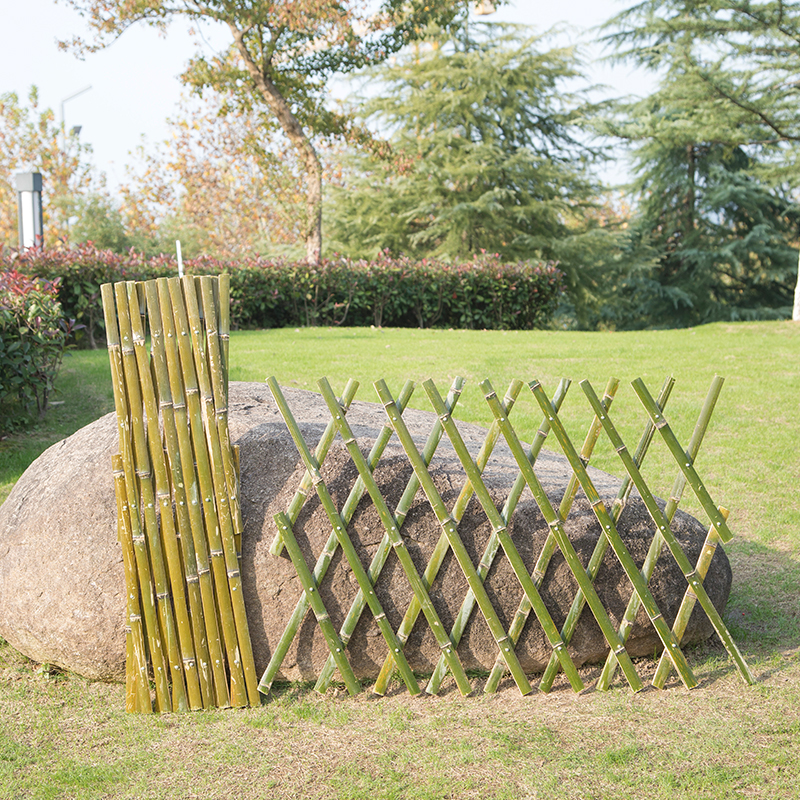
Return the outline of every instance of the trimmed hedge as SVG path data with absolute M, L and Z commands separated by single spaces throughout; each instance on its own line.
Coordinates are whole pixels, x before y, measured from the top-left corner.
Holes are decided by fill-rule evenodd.
M 0 271 L 0 430 L 9 430 L 31 419 L 35 411 L 40 418 L 45 412 L 63 356 L 71 327 L 64 318 L 57 297 L 57 283 L 27 276 L 14 270 Z
M 550 321 L 563 288 L 563 274 L 555 265 L 530 262 L 502 263 L 496 255 L 483 254 L 466 263 L 450 264 L 434 260 L 415 261 L 383 256 L 371 262 L 340 257 L 325 260 L 318 266 L 276 259 L 250 259 L 240 262 L 223 262 L 205 257 L 183 261 L 187 274 L 218 274 L 225 271 L 231 275 L 231 327 L 245 329 L 324 325 L 408 327 L 440 327 L 515 330 L 541 327 Z M 0 265 L 59 283 L 59 298 L 66 314 L 84 326 L 84 343 L 93 348 L 104 337 L 99 285 L 120 280 L 142 280 L 178 274 L 175 258 L 164 256 L 148 259 L 133 250 L 122 256 L 85 244 L 73 250 L 35 250 L 0 254 Z

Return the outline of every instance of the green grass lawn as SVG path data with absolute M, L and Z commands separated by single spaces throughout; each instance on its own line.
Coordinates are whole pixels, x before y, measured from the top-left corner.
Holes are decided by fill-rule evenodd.
M 721 374 L 726 382 L 696 465 L 716 502 L 730 508 L 734 540 L 726 546 L 735 576 L 725 619 L 757 677 L 756 686 L 745 687 L 723 651 L 711 644 L 688 654 L 701 686 L 689 693 L 673 678 L 664 692 L 650 689 L 634 696 L 619 679 L 611 691 L 573 695 L 568 686 L 523 698 L 509 681 L 497 695 L 461 698 L 451 686 L 439 697 L 412 698 L 399 689 L 379 701 L 367 691 L 353 699 L 332 692 L 322 698 L 304 686 L 284 686 L 263 708 L 147 718 L 124 714 L 123 687 L 94 683 L 38 665 L 0 643 L 0 798 L 202 797 L 211 798 L 798 798 L 800 767 L 800 471 L 800 325 L 789 323 L 715 324 L 689 330 L 624 333 L 511 332 L 348 329 L 308 329 L 234 333 L 231 337 L 231 380 L 262 381 L 273 373 L 283 385 L 313 389 L 325 374 L 338 392 L 350 376 L 362 382 L 357 399 L 376 400 L 371 381 L 384 377 L 395 393 L 405 380 L 433 379 L 443 393 L 456 374 L 469 380 L 455 417 L 488 425 L 489 415 L 478 384 L 487 376 L 500 394 L 512 378 L 540 380 L 551 393 L 562 376 L 574 380 L 562 413 L 571 435 L 579 441 L 592 416 L 577 381 L 587 378 L 599 392 L 612 374 L 622 381 L 611 413 L 627 442 L 634 444 L 645 419 L 629 381 L 641 376 L 655 395 L 667 374 L 677 379 L 665 416 L 686 444 L 713 376 Z M 59 379 L 57 404 L 34 430 L 0 440 L 0 500 L 5 498 L 22 471 L 43 449 L 113 407 L 105 352 L 68 353 Z M 663 495 L 668 492 L 677 469 L 661 443 L 655 441 L 644 470 L 649 483 Z M 514 412 L 515 427 L 528 439 L 539 425 L 537 408 L 526 389 Z M 620 475 L 617 455 L 602 443 L 591 463 Z M 411 406 L 428 408 L 424 391 L 418 386 Z M 646 660 L 636 665 L 643 677 L 654 666 Z M 584 671 L 587 684 L 598 675 L 595 668 Z M 683 507 L 697 511 L 687 492 Z

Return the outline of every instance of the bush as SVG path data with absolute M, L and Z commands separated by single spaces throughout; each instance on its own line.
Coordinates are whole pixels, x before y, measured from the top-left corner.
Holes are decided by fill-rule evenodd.
M 215 275 L 226 271 L 231 277 L 231 327 L 247 329 L 321 325 L 472 328 L 483 329 L 532 329 L 549 323 L 563 288 L 563 275 L 553 263 L 502 263 L 497 255 L 483 254 L 467 262 L 453 264 L 427 259 L 420 261 L 384 255 L 373 261 L 334 257 L 314 266 L 299 262 L 260 258 L 228 263 L 209 258 L 188 259 L 183 263 L 187 274 Z M 59 283 L 59 299 L 66 315 L 84 327 L 79 343 L 94 347 L 103 340 L 103 319 L 99 288 L 103 283 L 124 280 L 144 280 L 178 274 L 176 260 L 167 256 L 148 258 L 132 250 L 123 256 L 85 244 L 73 250 L 49 251 L 30 249 L 20 254 L 0 254 L 3 266 Z
M 30 418 L 34 409 L 40 418 L 45 412 L 63 356 L 70 330 L 63 316 L 57 297 L 58 282 L 29 277 L 14 270 L 0 272 L 0 429 L 10 429 Z

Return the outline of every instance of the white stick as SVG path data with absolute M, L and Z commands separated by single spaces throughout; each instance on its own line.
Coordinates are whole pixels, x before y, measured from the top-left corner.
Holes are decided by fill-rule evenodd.
M 181 245 L 180 240 L 176 240 L 176 248 L 178 268 L 178 276 L 182 278 L 184 274 L 182 258 Z
M 800 255 L 799 253 L 798 262 L 798 278 L 795 289 L 792 320 L 800 323 Z

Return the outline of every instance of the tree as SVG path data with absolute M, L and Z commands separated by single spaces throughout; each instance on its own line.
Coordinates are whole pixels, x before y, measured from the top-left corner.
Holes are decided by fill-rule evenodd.
M 572 48 L 546 49 L 544 39 L 521 27 L 486 24 L 458 28 L 451 37 L 407 50 L 394 64 L 375 69 L 370 89 L 379 88 L 366 107 L 369 125 L 389 134 L 390 150 L 381 158 L 374 155 L 356 158 L 353 177 L 333 196 L 329 218 L 334 246 L 352 255 L 372 256 L 383 249 L 395 254 L 466 259 L 482 250 L 499 253 L 503 259 L 555 259 L 567 273 L 572 296 L 579 306 L 585 306 L 592 283 L 592 269 L 601 265 L 618 245 L 613 226 L 604 227 L 592 213 L 600 188 L 588 168 L 597 156 L 583 141 L 580 123 L 591 109 L 581 96 L 568 92 L 568 84 L 580 75 Z
M 304 220 L 303 197 L 298 191 L 302 170 L 291 147 L 278 148 L 263 140 L 264 118 L 259 112 L 224 114 L 225 98 L 208 90 L 199 102 L 185 102 L 174 119 L 169 120 L 170 136 L 156 147 L 140 148 L 138 161 L 128 168 L 130 180 L 121 187 L 123 215 L 133 243 L 146 252 L 173 251 L 175 238 L 181 239 L 183 252 L 188 256 L 204 253 L 220 258 L 233 258 L 291 248 L 302 236 Z
M 631 187 L 638 197 L 639 215 L 636 233 L 653 246 L 659 257 L 655 269 L 632 276 L 627 288 L 637 300 L 629 303 L 638 324 L 675 325 L 715 320 L 784 316 L 789 308 L 795 255 L 788 243 L 797 238 L 800 212 L 791 193 L 800 176 L 796 169 L 800 124 L 788 113 L 792 92 L 782 83 L 797 56 L 787 53 L 788 32 L 797 26 L 779 21 L 771 4 L 657 1 L 639 4 L 608 23 L 618 29 L 607 38 L 619 48 L 616 55 L 660 71 L 660 84 L 650 97 L 620 104 L 615 118 L 604 130 L 624 138 L 633 145 L 635 179 Z M 763 27 L 754 26 L 753 19 L 761 19 Z M 794 5 L 795 22 L 800 18 Z
M 91 150 L 90 146 L 81 144 L 74 135 L 65 133 L 62 125 L 55 125 L 52 109 L 39 109 L 38 90 L 31 86 L 27 104 L 20 102 L 19 96 L 13 92 L 0 95 L 0 245 L 15 248 L 18 244 L 17 209 L 17 193 L 14 175 L 19 172 L 38 171 L 43 175 L 43 209 L 44 239 L 46 246 L 65 245 L 69 240 L 69 224 L 80 198 L 92 186 L 92 173 L 87 158 Z
M 349 116 L 332 110 L 326 102 L 327 85 L 332 76 L 380 62 L 423 33 L 429 24 L 450 24 L 461 5 L 450 0 L 382 0 L 375 13 L 368 14 L 365 4 L 351 0 L 136 0 L 66 0 L 87 18 L 95 39 L 88 45 L 78 38 L 69 43 L 80 52 L 104 47 L 137 21 L 163 28 L 174 18 L 183 18 L 191 24 L 214 22 L 229 30 L 232 43 L 222 55 L 207 58 L 200 53 L 190 64 L 182 80 L 199 91 L 208 88 L 230 96 L 229 110 L 239 112 L 268 110 L 274 126 L 285 134 L 302 165 L 305 184 L 306 212 L 302 233 L 309 262 L 318 262 L 321 251 L 322 167 L 312 139 L 316 136 L 364 138 Z
M 716 142 L 736 146 L 746 146 L 759 152 L 758 171 L 769 182 L 797 186 L 800 181 L 800 118 L 797 113 L 797 77 L 800 72 L 800 2 L 773 0 L 644 0 L 610 20 L 605 26 L 610 32 L 604 40 L 615 48 L 613 59 L 633 62 L 650 70 L 681 75 L 684 102 L 691 100 L 696 119 L 711 118 L 715 121 Z

